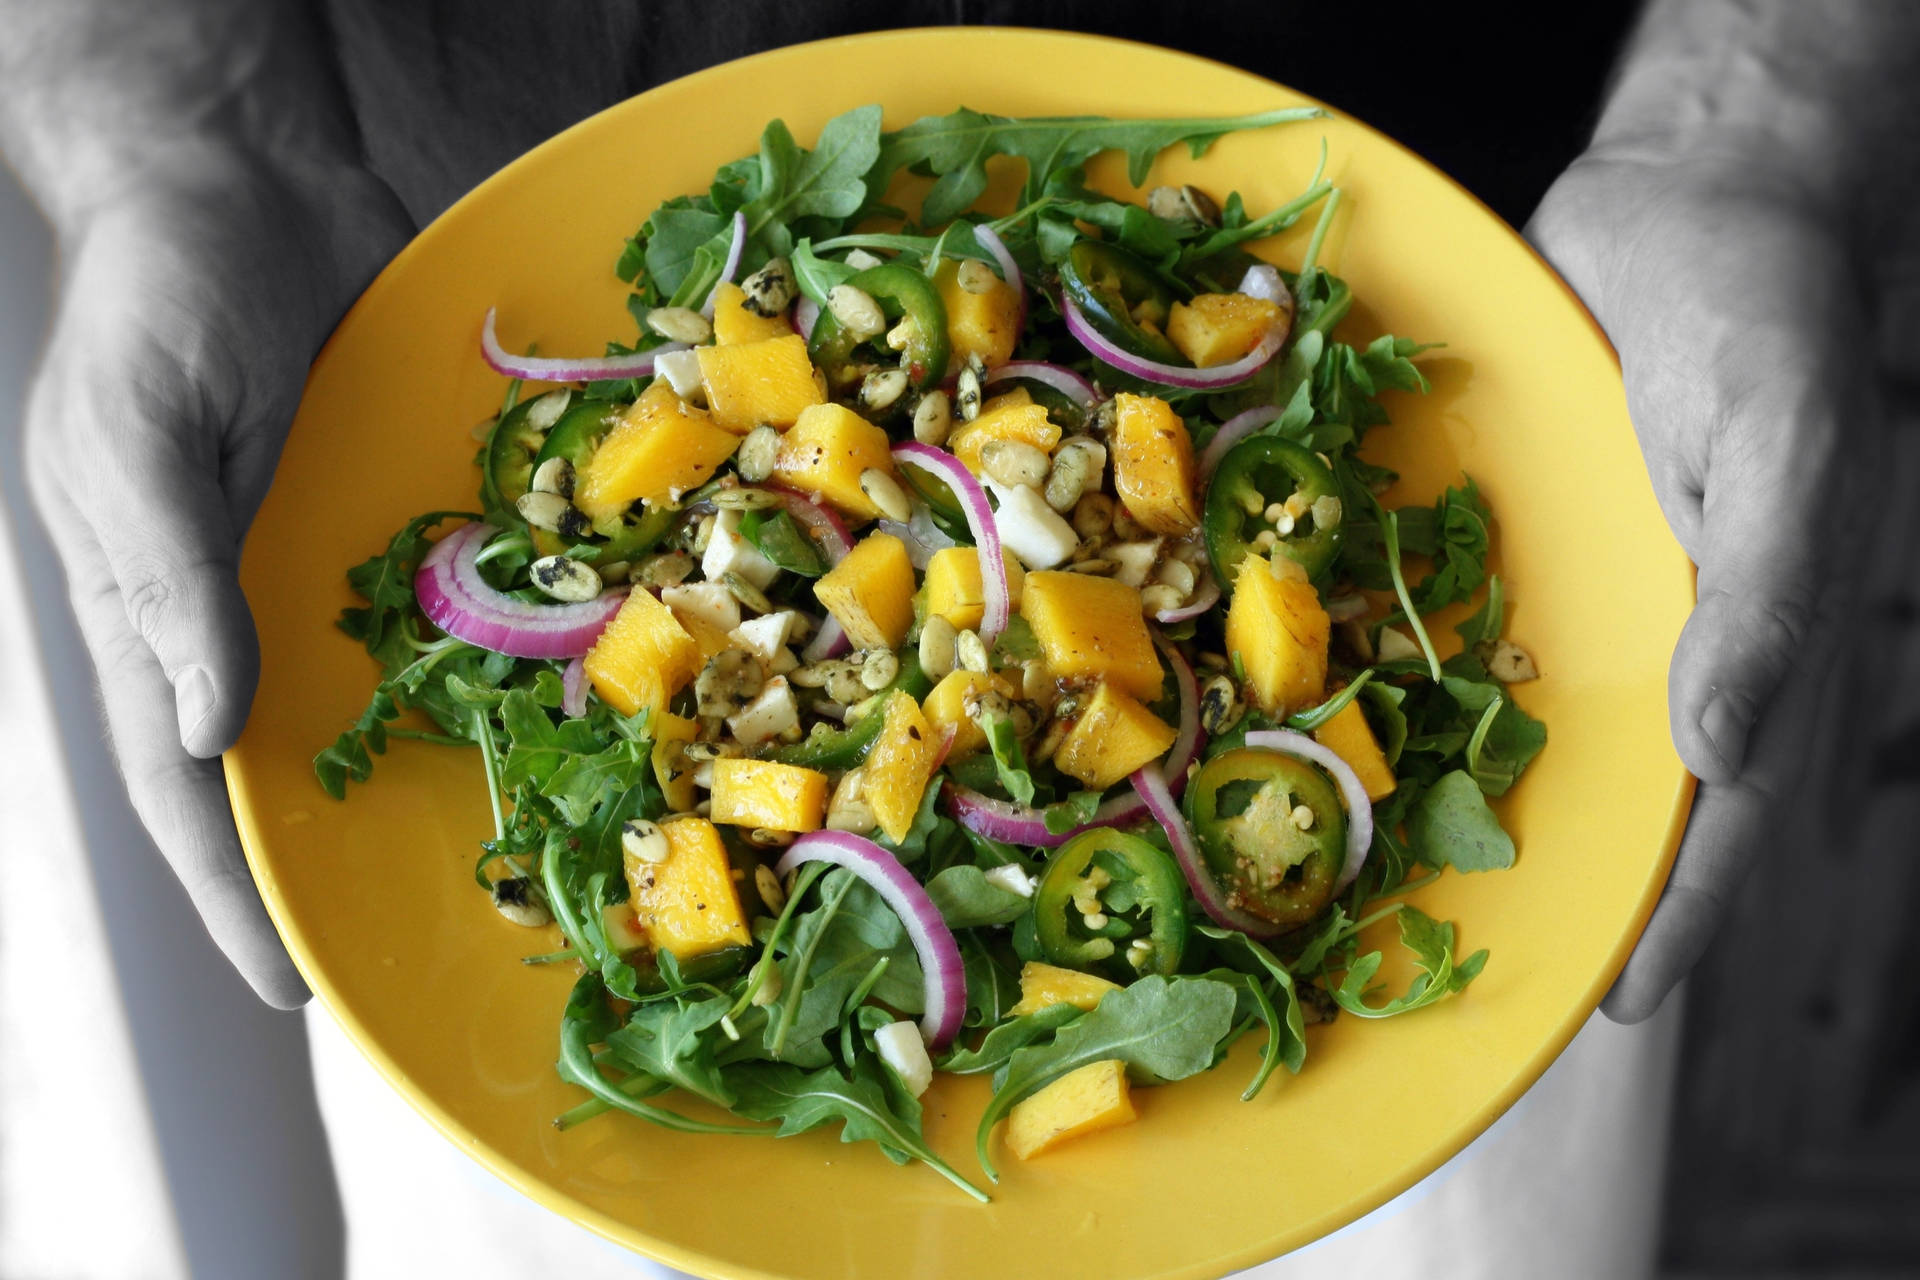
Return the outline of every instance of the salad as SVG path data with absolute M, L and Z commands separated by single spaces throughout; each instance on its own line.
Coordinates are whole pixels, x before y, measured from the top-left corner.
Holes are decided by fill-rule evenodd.
M 347 577 L 362 602 L 339 619 L 383 671 L 365 712 L 314 763 L 336 798 L 398 737 L 478 750 L 493 816 L 473 873 L 502 918 L 542 939 L 525 961 L 579 972 L 560 1020 L 558 1071 L 585 1094 L 562 1128 L 617 1110 L 686 1132 L 780 1137 L 828 1124 L 987 1197 L 923 1139 L 920 1100 L 936 1072 L 990 1076 L 977 1158 L 995 1181 L 994 1132 L 1020 1159 L 1136 1116 L 1133 1090 L 1214 1069 L 1243 1035 L 1263 1043 L 1245 1098 L 1305 1064 L 1311 1022 L 1404 1015 L 1462 991 L 1487 962 L 1405 897 L 1442 874 L 1509 867 L 1515 847 L 1486 801 L 1513 786 L 1546 739 L 1508 690 L 1536 674 L 1529 654 L 1505 637 L 1503 584 L 1487 568 L 1492 512 L 1470 477 L 1429 503 L 1386 505 L 1394 474 L 1359 454 L 1389 391 L 1424 392 L 1419 343 L 1389 335 L 1356 346 L 1334 335 L 1352 295 L 1318 258 L 1342 193 L 1316 170 L 1295 199 L 1263 213 L 1191 186 L 1158 186 L 1135 204 L 1089 186 L 1087 161 L 1120 150 L 1136 189 L 1163 148 L 1315 117 L 1313 108 L 1209 120 L 1012 119 L 963 110 L 887 133 L 874 105 L 832 119 L 809 151 L 774 120 L 757 151 L 655 210 L 618 257 L 638 338 L 577 359 L 514 350 L 487 314 L 481 354 L 508 381 L 500 411 L 481 425 L 477 509 L 423 513 Z M 1394 992 L 1360 932 L 1393 916 L 1417 976 Z M 997 218 L 978 211 L 993 156 L 1025 163 L 1018 208 Z M 1312 236 L 1290 270 L 1250 250 L 1311 216 Z M 1442 661 L 1424 619 L 1458 604 L 1460 650 Z

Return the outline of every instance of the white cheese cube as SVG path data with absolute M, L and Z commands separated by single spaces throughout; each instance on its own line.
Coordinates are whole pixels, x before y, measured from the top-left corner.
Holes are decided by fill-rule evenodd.
M 743 580 L 763 589 L 771 584 L 780 572 L 779 568 L 768 560 L 738 532 L 742 513 L 736 509 L 726 509 L 717 513 L 710 540 L 701 562 L 703 576 L 717 584 L 728 571 L 738 574 Z
M 708 581 L 665 587 L 660 594 L 661 601 L 680 619 L 696 618 L 710 626 L 729 633 L 741 625 L 742 617 L 738 601 L 721 581 Z
M 677 395 L 692 403 L 704 403 L 705 398 L 703 381 L 696 349 L 663 353 L 656 357 L 654 363 L 655 370 L 664 377 Z
M 1103 558 L 1113 560 L 1117 566 L 1112 576 L 1116 580 L 1138 589 L 1144 584 L 1159 554 L 1161 539 L 1155 538 L 1147 541 L 1123 542 L 1106 546 L 1100 553 Z
M 919 1027 L 912 1021 L 896 1021 L 879 1028 L 875 1033 L 875 1046 L 881 1059 L 894 1070 L 908 1090 L 916 1097 L 921 1096 L 931 1083 L 933 1068 Z
M 741 744 L 750 747 L 777 737 L 789 728 L 798 726 L 798 709 L 792 690 L 785 678 L 777 676 L 769 680 L 758 697 L 735 715 L 727 718 L 727 726 Z
M 988 486 L 999 501 L 995 522 L 1003 545 L 1028 569 L 1049 569 L 1065 561 L 1078 544 L 1078 537 L 1071 525 L 1048 505 L 1038 490 L 1027 486 L 1005 486 L 989 481 Z
M 795 610 L 781 610 L 742 622 L 729 631 L 729 637 L 734 643 L 770 664 L 787 643 L 798 615 Z
M 1007 864 L 988 869 L 982 877 L 989 883 L 1023 897 L 1031 897 L 1034 890 L 1034 881 L 1019 865 Z

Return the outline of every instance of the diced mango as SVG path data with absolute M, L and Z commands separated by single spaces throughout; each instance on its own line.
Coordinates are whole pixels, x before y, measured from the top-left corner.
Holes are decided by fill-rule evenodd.
M 682 960 L 734 945 L 746 946 L 752 942 L 726 851 L 715 825 L 702 817 L 680 817 L 659 824 L 670 850 L 665 862 L 651 863 L 627 854 L 623 861 L 634 913 L 655 949 L 669 952 Z
M 1104 790 L 1168 751 L 1177 736 L 1177 732 L 1135 699 L 1102 681 L 1057 749 L 1053 760 L 1057 768 L 1096 790 Z
M 984 748 L 986 744 L 984 732 L 966 710 L 966 699 L 997 688 L 1004 693 L 1011 692 L 1002 679 L 986 673 L 956 669 L 941 679 L 922 702 L 922 711 L 937 735 L 951 730 L 954 735 L 948 758 L 956 758 Z
M 713 422 L 740 436 L 763 424 L 781 428 L 791 427 L 805 408 L 823 403 L 827 399 L 808 358 L 806 341 L 795 334 L 749 342 L 695 348 Z
M 1356 698 L 1312 734 L 1316 740 L 1331 750 L 1351 767 L 1366 790 L 1370 800 L 1377 801 L 1391 794 L 1396 788 L 1397 782 Z
M 982 469 L 982 453 L 987 444 L 997 440 L 1018 441 L 1051 453 L 1061 438 L 1061 429 L 1048 419 L 1046 408 L 1037 404 L 1011 405 L 989 412 L 985 410 L 971 422 L 958 427 L 949 437 L 946 447 L 971 471 L 978 475 Z
M 1159 697 L 1164 675 L 1144 619 L 1139 591 L 1121 582 L 1093 575 L 1041 570 L 1026 575 L 1020 611 L 1033 630 L 1049 668 L 1060 679 L 1103 679 L 1138 698 L 1153 700 Z
M 646 590 L 633 590 L 584 659 L 584 671 L 601 697 L 623 715 L 635 715 L 644 707 L 665 711 L 671 697 L 693 677 L 703 661 L 698 645 L 667 607 Z
M 1183 420 L 1167 403 L 1155 397 L 1121 393 L 1115 397 L 1115 409 L 1110 438 L 1116 488 L 1125 507 L 1135 520 L 1157 533 L 1182 538 L 1196 529 L 1199 523 L 1194 496 L 1194 467 L 1190 435 Z
M 903 541 L 891 534 L 873 533 L 864 538 L 833 568 L 815 582 L 815 597 L 842 626 L 853 646 L 860 649 L 899 648 L 913 622 L 914 579 L 911 559 Z
M 1084 1011 L 1091 1011 L 1108 992 L 1122 989 L 1116 984 L 1096 975 L 1034 961 L 1023 964 L 1019 980 L 1021 998 L 1009 1011 L 1009 1016 L 1017 1017 L 1036 1012 L 1056 1004 L 1069 1004 Z
M 804 410 L 783 439 L 776 460 L 774 479 L 779 483 L 814 494 L 842 512 L 860 519 L 876 519 L 882 512 L 860 488 L 860 474 L 871 468 L 893 475 L 891 442 L 885 430 L 839 404 L 823 404 Z
M 695 614 L 676 611 L 676 617 L 691 636 L 700 650 L 703 663 L 725 649 L 737 647 L 730 636 L 705 618 Z
M 940 550 L 931 557 L 925 575 L 926 609 L 928 616 L 941 616 L 958 629 L 977 629 L 984 615 L 984 595 L 977 549 L 972 547 L 953 547 Z M 1010 605 L 1017 610 L 1023 592 L 1025 572 L 1012 554 L 1003 549 L 1002 558 L 1007 571 Z
M 706 411 L 683 402 L 663 378 L 650 385 L 603 440 L 577 478 L 574 502 L 596 524 L 618 519 L 635 500 L 663 503 L 705 482 L 736 449 L 739 438 L 714 423 Z
M 1027 1159 L 1071 1138 L 1126 1123 L 1136 1118 L 1123 1059 L 1108 1059 L 1087 1064 L 1058 1079 L 1016 1105 L 1009 1111 L 1006 1139 L 1009 1148 L 1021 1159 Z
M 763 317 L 744 307 L 746 295 L 740 287 L 731 283 L 721 283 L 714 296 L 715 312 L 712 323 L 716 343 L 725 345 L 751 342 L 783 337 L 794 331 L 784 316 Z
M 1242 560 L 1236 577 L 1225 629 L 1227 651 L 1240 661 L 1255 702 L 1269 715 L 1287 714 L 1323 701 L 1326 678 L 1330 620 L 1312 586 L 1288 573 L 1277 574 L 1267 558 L 1251 554 Z
M 697 737 L 697 723 L 660 708 L 655 711 L 651 721 L 654 745 L 651 754 L 652 765 L 670 811 L 680 813 L 692 811 L 696 802 L 693 764 L 686 759 L 683 746 Z
M 1203 368 L 1226 364 L 1245 356 L 1263 339 L 1281 316 L 1281 308 L 1274 302 L 1239 293 L 1198 295 L 1189 303 L 1175 301 L 1166 328 L 1166 336 L 1181 353 L 1196 366 Z
M 944 303 L 951 349 L 952 368 L 958 369 L 974 354 L 990 369 L 1010 361 L 1020 333 L 1022 302 L 1020 291 L 998 279 L 985 293 L 970 293 L 958 284 L 958 259 L 944 258 L 936 268 L 932 279 Z
M 1033 397 L 1025 386 L 1016 384 L 1009 390 L 994 395 L 983 400 L 980 411 L 981 416 L 1007 408 L 1030 405 L 1034 403 Z
M 904 690 L 895 689 L 884 704 L 882 727 L 863 766 L 864 796 L 882 829 L 891 841 L 904 840 L 917 814 L 929 780 L 945 756 L 944 734 L 934 730 L 921 711 L 919 704 Z
M 796 833 L 817 830 L 823 820 L 828 794 L 828 778 L 816 770 L 770 761 L 734 758 L 714 760 L 711 795 L 711 819 L 716 823 Z

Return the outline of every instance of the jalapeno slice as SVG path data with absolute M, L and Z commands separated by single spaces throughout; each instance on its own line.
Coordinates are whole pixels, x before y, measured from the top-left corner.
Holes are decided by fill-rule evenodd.
M 1072 838 L 1053 853 L 1036 887 L 1031 916 L 1040 950 L 1049 963 L 1077 969 L 1119 971 L 1129 978 L 1148 973 L 1176 973 L 1187 943 L 1189 894 L 1180 868 L 1169 854 L 1139 836 L 1111 829 L 1096 829 Z
M 553 457 L 565 458 L 578 474 L 584 471 L 601 441 L 618 421 L 622 406 L 606 401 L 576 400 L 560 414 L 529 464 L 519 492 L 523 494 L 532 474 Z M 676 513 L 672 509 L 646 507 L 623 514 L 616 524 L 595 527 L 596 536 L 602 538 L 589 562 L 597 566 L 631 559 L 649 550 L 670 532 Z M 529 527 L 535 550 L 542 556 L 561 554 L 574 544 L 554 532 Z
M 553 397 L 559 397 L 563 406 L 573 394 L 565 388 L 535 396 L 522 398 L 498 421 L 490 436 L 483 464 L 483 486 L 487 496 L 500 505 L 511 506 L 529 490 L 534 467 L 554 418 Z
M 1099 333 L 1133 354 L 1157 362 L 1179 364 L 1189 363 L 1163 334 L 1176 296 L 1171 286 L 1163 280 L 1148 261 L 1114 245 L 1093 239 L 1081 239 L 1074 244 L 1059 269 L 1062 287 Z
M 850 725 L 836 730 L 817 725 L 807 737 L 796 743 L 774 747 L 766 757 L 781 763 L 822 770 L 848 769 L 858 765 L 867 755 L 882 728 L 884 714 L 877 709 Z M 895 689 L 902 689 L 917 701 L 926 697 L 933 685 L 920 666 L 916 646 L 910 645 L 899 653 L 899 672 L 883 694 Z M 885 700 L 882 696 L 875 707 Z
M 924 273 L 901 263 L 884 263 L 856 273 L 847 283 L 865 292 L 878 303 L 890 326 L 904 319 L 911 320 L 900 355 L 913 383 L 922 390 L 936 385 L 945 378 L 950 349 L 945 307 L 937 289 Z M 856 348 L 864 341 L 885 341 L 880 335 L 857 339 L 829 310 L 823 307 L 809 341 L 809 356 L 835 386 L 843 385 Z
M 1275 436 L 1256 436 L 1233 447 L 1219 462 L 1205 499 L 1203 528 L 1213 568 L 1222 588 L 1230 592 L 1239 564 L 1263 532 L 1274 533 L 1273 549 L 1298 563 L 1311 578 L 1318 578 L 1330 567 L 1345 535 L 1336 507 L 1329 508 L 1323 499 L 1338 501 L 1338 487 L 1333 472 L 1314 452 L 1298 444 Z M 1298 515 L 1286 514 L 1277 524 L 1265 514 L 1276 504 L 1284 506 L 1297 494 Z M 1322 516 L 1332 516 L 1332 523 L 1322 524 L 1315 514 L 1315 503 Z
M 1335 786 L 1320 770 L 1308 762 L 1271 750 L 1241 747 L 1214 756 L 1191 779 L 1185 797 L 1185 810 L 1207 867 L 1233 907 L 1281 925 L 1296 926 L 1313 919 L 1331 900 L 1344 857 L 1347 821 Z

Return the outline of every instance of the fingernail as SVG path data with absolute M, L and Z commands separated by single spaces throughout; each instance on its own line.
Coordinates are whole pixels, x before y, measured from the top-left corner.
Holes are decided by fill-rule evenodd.
M 1738 770 L 1744 762 L 1749 726 L 1746 720 L 1734 707 L 1731 694 L 1718 693 L 1710 701 L 1701 717 L 1700 726 L 1724 764 L 1731 770 Z
M 176 709 L 181 742 L 190 749 L 198 730 L 214 709 L 214 688 L 206 668 L 196 665 L 185 668 L 175 677 Z

